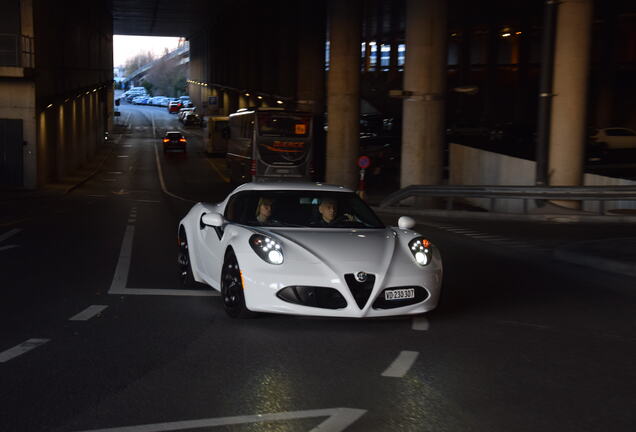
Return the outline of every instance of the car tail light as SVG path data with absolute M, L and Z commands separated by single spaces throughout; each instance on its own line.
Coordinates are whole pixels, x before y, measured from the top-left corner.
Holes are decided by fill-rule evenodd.
M 180 138 L 179 141 L 182 142 L 186 142 L 186 139 L 184 138 Z
M 163 141 L 165 143 L 169 142 L 170 140 L 168 138 L 164 138 Z
M 256 160 L 252 159 L 251 161 L 250 170 L 250 175 L 254 176 L 255 174 L 256 176 Z

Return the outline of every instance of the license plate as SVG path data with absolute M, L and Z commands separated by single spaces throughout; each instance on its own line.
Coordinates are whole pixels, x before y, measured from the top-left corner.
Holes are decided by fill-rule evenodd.
M 415 292 L 414 288 L 410 288 L 406 289 L 401 289 L 391 290 L 385 291 L 385 300 L 391 300 L 410 299 L 415 297 Z
M 286 174 L 290 173 L 290 170 L 288 169 L 277 169 L 276 172 L 280 174 Z

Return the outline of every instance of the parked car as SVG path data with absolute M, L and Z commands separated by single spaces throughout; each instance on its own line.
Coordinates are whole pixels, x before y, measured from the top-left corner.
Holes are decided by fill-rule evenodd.
M 190 113 L 194 113 L 195 112 L 195 108 L 181 108 L 178 113 L 178 120 L 183 123 L 184 119 L 185 116 Z
M 182 96 L 178 99 L 180 99 L 184 107 L 189 108 L 189 107 L 193 107 L 194 105 L 191 100 L 189 96 Z
M 193 113 L 189 113 L 184 116 L 183 120 L 183 124 L 186 125 L 200 126 L 202 125 L 202 121 L 201 117 L 197 114 Z
M 426 236 L 411 230 L 416 222 L 410 217 L 400 217 L 396 227 L 387 227 L 354 192 L 341 186 L 303 183 L 262 182 L 244 184 L 233 191 L 221 203 L 196 203 L 178 225 L 178 273 L 185 288 L 201 282 L 220 292 L 220 303 L 230 317 L 241 318 L 257 312 L 336 317 L 361 318 L 420 314 L 436 308 L 440 296 L 443 270 L 440 252 Z
M 636 149 L 636 132 L 632 129 L 620 127 L 613 127 L 611 128 L 605 128 L 597 129 L 594 135 L 591 136 L 592 143 L 596 145 L 597 147 L 605 150 L 622 149 Z
M 178 113 L 182 106 L 182 103 L 180 102 L 174 101 L 170 101 L 167 109 L 169 113 Z
M 162 140 L 164 154 L 171 150 L 175 150 L 180 151 L 185 153 L 186 151 L 187 141 L 180 131 L 167 131 Z

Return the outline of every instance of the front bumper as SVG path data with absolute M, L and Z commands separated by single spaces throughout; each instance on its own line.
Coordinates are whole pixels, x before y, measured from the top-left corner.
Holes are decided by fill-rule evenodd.
M 375 279 L 367 294 L 360 296 L 360 292 L 347 281 L 347 275 L 355 274 L 354 269 L 359 269 L 360 265 L 352 265 L 350 272 L 337 275 L 324 265 L 319 263 L 311 265 L 311 269 L 294 270 L 294 263 L 282 264 L 280 269 L 266 263 L 256 265 L 248 270 L 242 267 L 246 305 L 251 311 L 312 316 L 361 318 L 419 314 L 433 310 L 437 306 L 440 294 L 442 275 L 441 263 L 434 260 L 429 266 L 420 268 L 413 265 L 410 272 L 390 271 L 385 274 L 371 274 Z M 387 289 L 416 287 L 416 301 L 403 301 L 399 300 L 395 303 L 384 300 L 384 291 Z

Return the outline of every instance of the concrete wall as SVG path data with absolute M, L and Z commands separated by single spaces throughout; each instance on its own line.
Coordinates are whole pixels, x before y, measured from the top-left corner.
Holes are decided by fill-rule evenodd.
M 103 142 L 104 133 L 112 117 L 112 104 L 106 101 L 112 94 L 112 19 L 105 4 L 100 2 L 95 4 L 74 0 L 53 2 L 34 0 L 32 12 L 35 41 L 35 95 L 31 103 L 35 108 L 38 143 L 37 148 L 37 179 L 29 179 L 29 184 L 44 185 L 49 183 L 62 181 L 74 171 L 93 159 Z
M 35 188 L 36 184 L 37 160 L 36 161 L 37 149 L 36 124 L 35 93 L 35 84 L 30 81 L 0 81 L 0 118 L 7 119 L 19 119 L 23 121 L 23 140 L 25 144 L 23 148 L 23 175 L 24 187 L 29 188 Z
M 535 162 L 456 144 L 450 144 L 449 177 L 449 184 L 458 185 L 517 185 L 530 186 L 534 184 L 535 178 Z M 584 174 L 584 186 L 602 185 L 607 186 L 636 186 L 636 181 L 601 176 L 590 174 Z M 523 200 L 515 200 L 503 199 L 496 201 L 495 211 L 500 212 L 523 213 Z M 606 203 L 605 209 L 630 208 L 636 208 L 636 201 L 611 201 Z M 490 200 L 484 199 L 468 199 L 471 204 L 485 209 L 489 208 Z M 598 202 L 590 201 L 584 202 L 583 209 L 587 211 L 598 212 L 599 206 Z M 537 208 L 533 201 L 529 201 L 529 209 Z

